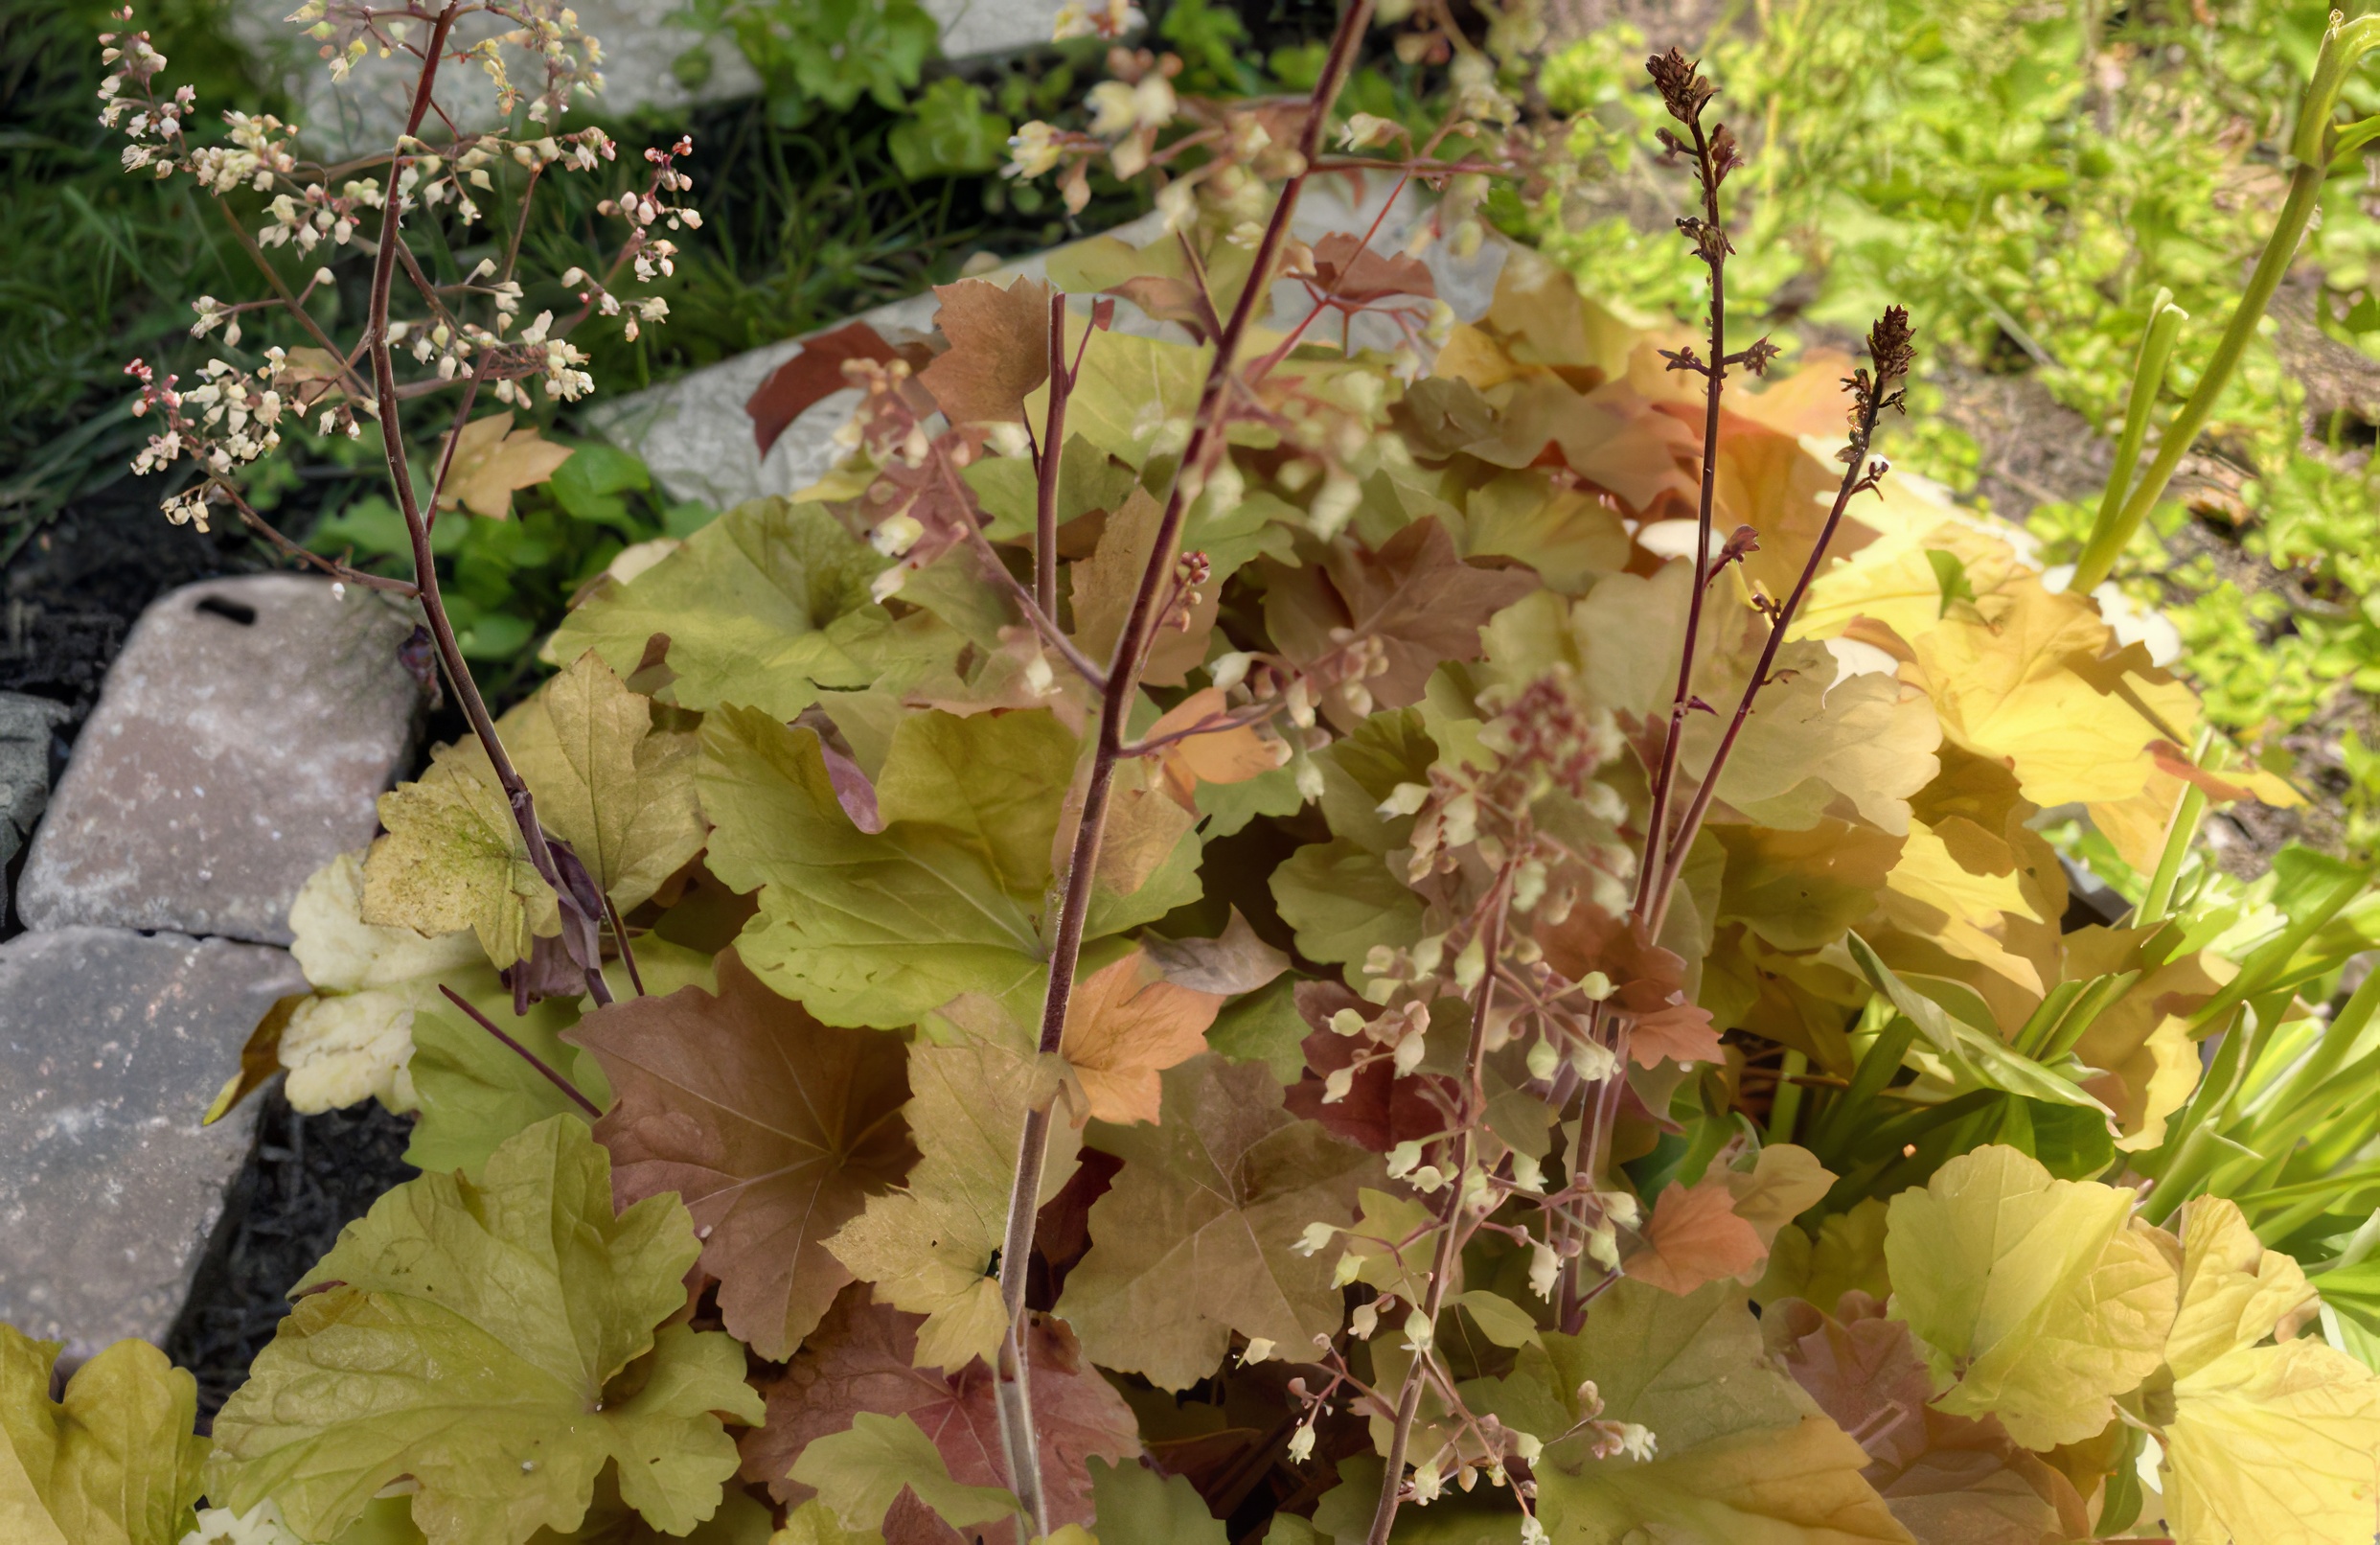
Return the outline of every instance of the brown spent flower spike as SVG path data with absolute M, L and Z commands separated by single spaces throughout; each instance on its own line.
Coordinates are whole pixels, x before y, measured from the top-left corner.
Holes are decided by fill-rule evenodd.
M 1688 60 L 1682 51 L 1674 47 L 1665 53 L 1649 58 L 1646 66 L 1670 114 L 1682 124 L 1694 125 L 1704 107 L 1717 93 L 1717 88 L 1699 72 L 1699 61 Z

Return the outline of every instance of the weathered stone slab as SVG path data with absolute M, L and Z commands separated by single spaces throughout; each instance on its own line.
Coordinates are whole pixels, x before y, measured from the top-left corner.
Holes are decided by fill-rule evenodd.
M 233 1180 L 250 1147 L 256 1104 L 251 1101 L 210 1128 L 198 1124 L 214 1095 L 237 1067 L 245 1038 L 276 999 L 307 988 L 289 955 L 277 949 L 108 929 L 70 928 L 24 934 L 0 945 L 0 1319 L 37 1338 L 61 1339 L 79 1358 L 126 1335 L 161 1342 L 177 1313 Z
M 400 768 L 418 717 L 419 689 L 397 654 L 415 624 L 410 614 L 376 592 L 286 573 L 204 582 L 171 592 L 143 614 L 115 663 L 33 844 L 19 889 L 20 913 L 32 929 L 93 925 L 162 930 L 274 943 L 289 942 L 286 913 L 306 875 L 339 852 L 361 845 L 376 830 L 375 798 Z
M 51 751 L 56 726 L 71 716 L 65 705 L 24 694 L 0 692 L 0 868 L 13 862 L 45 807 L 49 794 Z
M 591 407 L 588 420 L 617 445 L 644 459 L 663 487 L 675 498 L 702 500 L 722 510 L 757 496 L 791 495 L 823 477 L 839 453 L 830 438 L 858 404 L 857 391 L 835 392 L 809 408 L 787 427 L 763 459 L 744 404 L 769 374 L 794 356 L 812 334 L 756 349 L 661 385 Z M 1455 256 L 1440 242 L 1424 253 L 1441 297 L 1466 321 L 1485 312 L 1502 264 L 1504 247 L 1492 240 L 1468 258 Z M 1371 227 L 1393 185 L 1377 181 L 1361 202 L 1349 199 L 1343 181 L 1330 178 L 1307 188 L 1292 228 L 1309 242 L 1335 232 L 1362 233 Z M 927 291 L 860 312 L 857 317 L 889 338 L 928 330 L 939 308 L 937 296 Z M 1381 219 L 1371 245 L 1384 252 L 1399 250 L 1426 210 L 1407 191 Z M 1062 247 L 1002 265 L 983 275 L 995 282 L 1044 277 L 1049 258 Z M 1163 233 L 1161 219 L 1153 214 L 1108 233 L 1133 245 L 1145 245 Z M 1179 336 L 1178 330 L 1152 321 L 1128 304 L 1118 307 L 1118 331 Z M 1303 288 L 1284 282 L 1273 296 L 1277 314 L 1303 315 Z M 1385 324 L 1369 334 L 1362 318 L 1354 341 L 1387 346 L 1395 339 Z

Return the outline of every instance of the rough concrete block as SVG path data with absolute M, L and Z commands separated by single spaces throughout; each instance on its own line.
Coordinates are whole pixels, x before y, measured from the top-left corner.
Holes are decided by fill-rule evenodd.
M 198 1123 L 256 1024 L 279 997 L 307 990 L 303 975 L 284 950 L 109 929 L 70 928 L 24 934 L 0 945 L 0 1319 L 37 1338 L 65 1340 L 71 1356 L 83 1357 L 125 1336 L 162 1341 L 177 1313 L 223 1205 L 224 1192 L 247 1157 L 257 1105 L 251 1101 L 210 1128 Z
M 286 912 L 304 878 L 337 853 L 365 843 L 376 828 L 375 797 L 401 768 L 417 720 L 419 689 L 397 654 L 415 624 L 409 613 L 375 592 L 285 573 L 205 582 L 171 592 L 143 614 L 115 663 L 33 843 L 18 893 L 21 914 L 32 929 L 101 924 L 286 944 Z

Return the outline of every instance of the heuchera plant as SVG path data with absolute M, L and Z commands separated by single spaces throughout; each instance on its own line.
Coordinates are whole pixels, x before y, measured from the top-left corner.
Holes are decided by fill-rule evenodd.
M 2065 1541 L 2099 1537 L 2363 1543 L 2375 1524 L 2379 986 L 2326 1009 L 2344 961 L 2380 934 L 2364 872 L 2295 850 L 2253 888 L 2212 874 L 2190 847 L 2209 802 L 2296 797 L 2269 773 L 2211 771 L 2194 698 L 2080 596 L 2048 588 L 2014 537 L 1892 475 L 1873 447 L 1917 346 L 1910 318 L 1888 311 L 1855 360 L 1810 349 L 1795 375 L 1752 390 L 1778 352 L 1728 331 L 1727 183 L 1743 153 L 1683 57 L 1649 65 L 1701 199 L 1678 226 L 1710 276 L 1706 333 L 1642 333 L 1515 249 L 1483 313 L 1458 322 L 1421 255 L 1476 243 L 1474 179 L 1543 153 L 1501 86 L 1523 17 L 1483 55 L 1434 7 L 1408 12 L 1399 51 L 1452 59 L 1456 114 L 1431 133 L 1330 116 L 1372 18 L 1355 3 L 1307 100 L 1184 104 L 1166 59 L 1117 49 L 1110 123 L 1084 141 L 1020 130 L 1020 175 L 1106 158 L 1171 177 L 1166 235 L 1064 248 L 1041 281 L 950 285 L 930 338 L 847 329 L 811 345 L 768 411 L 859 386 L 840 466 L 798 499 L 763 499 L 615 565 L 550 640 L 551 680 L 381 802 L 384 836 L 315 875 L 291 915 L 314 995 L 259 1028 L 302 1107 L 375 1096 L 417 1115 L 412 1181 L 343 1234 L 203 1443 L 190 1438 L 190 1380 L 137 1345 L 110 1350 L 49 1401 L 49 1351 L 0 1331 L 0 1511 L 44 1540 L 172 1540 L 204 1493 L 195 1540 L 1175 1541 Z M 1311 179 L 1445 188 L 1407 253 L 1293 223 Z M 2152 885 L 2127 919 L 2084 922 L 2041 817 L 2076 811 Z M 347 405 L 395 424 L 394 355 L 378 307 Z M 385 186 L 459 154 L 406 141 Z M 452 46 L 439 12 L 418 98 Z M 424 528 L 392 427 L 391 482 Z M 385 191 L 380 270 L 402 231 Z

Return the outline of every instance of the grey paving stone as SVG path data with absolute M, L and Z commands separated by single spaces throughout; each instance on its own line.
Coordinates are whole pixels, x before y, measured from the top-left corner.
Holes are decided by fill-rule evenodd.
M 760 496 L 790 495 L 817 481 L 839 454 L 829 439 L 857 404 L 857 392 L 831 394 L 793 420 L 763 459 L 758 450 L 744 404 L 770 373 L 800 351 L 803 336 L 747 352 L 668 383 L 592 406 L 587 417 L 608 439 L 644 460 L 674 498 L 701 500 L 721 509 Z M 1493 240 L 1469 258 L 1456 257 L 1440 242 L 1424 253 L 1442 298 L 1466 321 L 1486 311 L 1505 248 Z M 1309 242 L 1332 232 L 1367 230 L 1390 190 L 1378 182 L 1361 203 L 1348 198 L 1343 182 L 1333 179 L 1311 186 L 1301 200 L 1293 228 Z M 863 311 L 857 316 L 889 337 L 929 329 L 940 303 L 929 291 Z M 1388 211 L 1372 244 L 1383 251 L 1397 250 L 1425 211 L 1408 192 Z M 1007 263 L 984 275 L 997 282 L 1045 275 L 1049 252 Z M 1108 234 L 1142 246 L 1162 233 L 1161 219 L 1152 214 Z M 1117 328 L 1155 334 L 1168 332 L 1127 304 L 1118 308 Z M 1302 314 L 1303 288 L 1285 283 L 1276 293 L 1275 304 L 1292 315 Z M 1355 333 L 1357 344 L 1394 342 L 1385 323 L 1367 339 L 1363 318 Z
M 49 795 L 51 749 L 56 727 L 71 716 L 65 705 L 24 694 L 0 692 L 0 867 L 12 863 L 44 809 Z
M 307 989 L 293 959 L 278 949 L 107 929 L 71 928 L 22 934 L 0 945 L 0 1319 L 35 1337 L 66 1341 L 70 1356 L 85 1357 L 123 1336 L 161 1342 L 175 1317 L 253 1137 L 253 1100 L 210 1128 L 198 1123 L 221 1083 L 236 1070 L 246 1036 L 277 998 Z
M 761 79 L 731 40 L 721 36 L 708 41 L 711 67 L 697 88 L 683 84 L 672 65 L 703 39 L 672 18 L 688 9 L 683 0 L 576 0 L 581 28 L 603 45 L 606 84 L 599 111 L 614 118 L 648 105 L 669 113 L 704 102 L 728 101 L 760 93 Z M 350 153 L 392 135 L 401 127 L 410 97 L 411 76 L 374 59 L 355 70 L 344 83 L 332 82 L 310 41 L 285 21 L 294 0 L 235 0 L 232 28 L 242 43 L 273 64 L 301 107 L 298 119 L 329 150 Z M 1013 54 L 1049 42 L 1059 0 L 921 0 L 942 28 L 942 57 L 956 62 Z M 486 127 L 492 119 L 492 96 L 475 74 L 440 96 L 467 127 Z M 503 30 L 492 22 L 465 23 L 464 35 L 476 36 L 471 29 Z
M 87 925 L 166 930 L 271 943 L 288 943 L 287 910 L 305 877 L 338 852 L 361 845 L 376 829 L 375 798 L 401 767 L 418 717 L 419 690 L 396 653 L 415 625 L 409 613 L 374 592 L 291 574 L 270 574 L 199 583 L 169 593 L 142 615 L 114 664 L 32 846 L 17 897 L 24 920 L 34 930 Z

